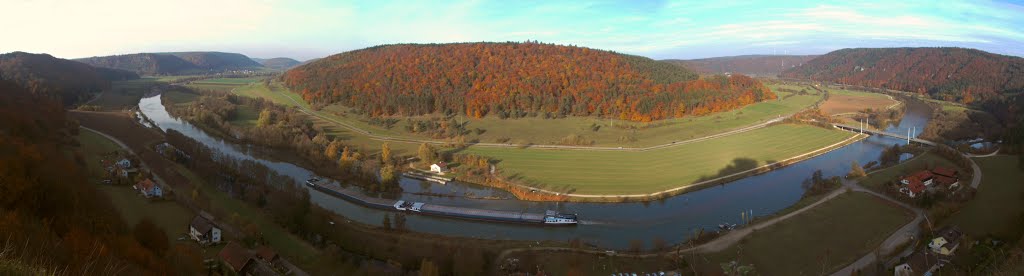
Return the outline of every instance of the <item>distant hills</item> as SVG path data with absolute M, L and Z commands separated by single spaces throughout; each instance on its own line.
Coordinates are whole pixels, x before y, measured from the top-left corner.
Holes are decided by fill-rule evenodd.
M 139 79 L 138 75 L 132 72 L 122 70 L 103 68 L 95 68 L 89 65 L 71 60 L 61 59 L 45 54 L 34 54 L 22 52 L 14 52 L 0 55 L 0 79 L 12 82 L 23 87 L 32 93 L 42 95 L 61 100 L 64 105 L 71 105 L 91 98 L 93 94 L 109 88 L 112 80 L 122 80 Z
M 336 103 L 352 107 L 371 116 L 438 114 L 464 114 L 475 117 L 495 115 L 501 118 L 535 116 L 602 116 L 637 121 L 647 121 L 727 110 L 776 96 L 758 82 L 745 76 L 699 78 L 696 73 L 682 66 L 641 57 L 587 48 L 527 42 L 523 43 L 478 43 L 386 45 L 332 55 L 289 70 L 282 77 L 286 85 L 316 105 Z
M 937 98 L 968 103 L 993 97 L 998 94 L 1024 92 L 1024 58 L 994 54 L 974 49 L 956 48 L 859 48 L 838 50 L 818 57 L 800 66 L 784 71 L 779 77 L 804 79 L 885 88 L 929 94 Z
M 141 75 L 172 75 L 197 74 L 238 70 L 259 70 L 264 68 L 262 65 L 242 54 L 218 52 L 173 52 L 171 53 L 144 53 L 108 56 L 84 58 L 76 60 L 93 66 L 125 70 L 135 72 Z
M 291 68 L 301 64 L 301 62 L 294 59 L 283 57 L 276 58 L 265 59 L 257 58 L 251 58 L 265 67 L 270 69 L 283 71 Z
M 714 74 L 735 73 L 761 77 L 774 77 L 785 70 L 802 64 L 816 57 L 816 55 L 745 55 L 741 56 L 718 57 L 701 59 L 685 60 L 672 59 L 663 61 L 686 66 L 702 74 Z

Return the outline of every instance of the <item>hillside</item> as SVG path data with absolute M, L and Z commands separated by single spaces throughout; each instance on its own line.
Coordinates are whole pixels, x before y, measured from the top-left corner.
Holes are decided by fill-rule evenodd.
M 702 74 L 713 74 L 736 73 L 759 77 L 774 77 L 787 69 L 798 66 L 816 57 L 815 55 L 744 55 L 740 56 L 718 57 L 701 59 L 685 60 L 664 60 L 664 61 L 682 65 L 694 70 Z
M 477 118 L 493 115 L 503 118 L 534 116 L 600 116 L 636 121 L 648 121 L 727 110 L 776 96 L 759 82 L 744 76 L 698 78 L 697 74 L 681 66 L 640 57 L 586 48 L 534 43 L 461 43 L 449 44 L 414 45 L 410 44 L 380 46 L 333 55 L 290 70 L 282 76 L 285 84 L 315 105 L 339 103 L 373 116 L 439 114 L 464 114 Z
M 216 52 L 178 52 L 176 53 L 144 53 L 84 58 L 76 60 L 93 66 L 125 70 L 135 72 L 141 75 L 169 75 L 196 74 L 212 72 L 220 72 L 230 70 L 263 68 L 260 64 L 241 54 Z
M 270 69 L 277 70 L 287 70 L 302 63 L 298 61 L 290 58 L 280 57 L 279 58 L 261 59 L 257 58 L 253 58 L 253 60 Z
M 0 55 L 0 80 L 6 80 L 17 84 L 38 95 L 44 95 L 51 98 L 59 98 L 66 106 L 88 99 L 101 90 L 110 88 L 111 80 L 118 80 L 137 79 L 138 75 L 133 73 L 119 70 L 95 68 L 83 63 L 53 57 L 46 54 L 35 54 L 20 52 L 15 52 Z
M 998 94 L 1024 91 L 1024 58 L 993 54 L 974 49 L 954 48 L 860 48 L 838 50 L 816 58 L 803 65 L 783 72 L 781 77 L 815 80 L 884 88 L 930 94 L 935 98 L 969 103 L 990 98 Z

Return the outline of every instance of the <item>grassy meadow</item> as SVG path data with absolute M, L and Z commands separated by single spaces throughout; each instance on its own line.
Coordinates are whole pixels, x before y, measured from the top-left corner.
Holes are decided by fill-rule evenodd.
M 783 124 L 719 138 L 649 151 L 594 151 L 471 147 L 464 152 L 491 157 L 500 161 L 498 166 L 503 175 L 524 184 L 546 189 L 584 194 L 629 194 L 650 193 L 688 185 L 701 181 L 753 168 L 792 157 L 837 143 L 851 137 L 852 133 L 804 125 Z
M 1019 169 L 1017 156 L 998 155 L 993 157 L 979 158 L 973 159 L 982 169 L 982 180 L 975 197 L 962 209 L 947 220 L 946 224 L 957 225 L 966 233 L 977 238 L 984 237 L 990 235 L 1006 239 L 1018 239 L 1014 235 L 1018 229 L 1024 211 L 1024 181 L 1024 170 Z
M 189 87 L 219 91 L 229 91 L 236 88 L 248 85 L 248 84 L 260 81 L 264 78 L 258 77 L 249 77 L 247 78 L 213 78 L 194 81 L 188 84 Z
M 910 221 L 913 216 L 909 211 L 866 193 L 854 192 L 847 192 L 812 209 L 771 226 L 758 230 L 745 238 L 737 244 L 720 252 L 705 256 L 710 268 L 716 268 L 717 264 L 737 260 L 743 264 L 753 264 L 760 275 L 814 275 L 827 274 L 843 267 L 873 250 L 893 232 Z

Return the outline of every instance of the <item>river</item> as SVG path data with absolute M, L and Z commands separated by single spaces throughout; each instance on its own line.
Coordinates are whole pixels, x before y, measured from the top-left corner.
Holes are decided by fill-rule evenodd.
M 463 195 L 468 192 L 478 196 L 512 197 L 507 192 L 472 184 L 454 182 L 444 185 L 404 178 L 399 181 L 405 191 L 400 198 L 404 200 L 455 206 L 470 206 L 498 210 L 525 210 L 537 212 L 551 209 L 580 214 L 580 224 L 574 227 L 555 227 L 473 221 L 418 215 L 407 215 L 406 227 L 414 231 L 446 235 L 496 239 L 535 240 L 567 240 L 578 237 L 585 242 L 608 248 L 626 249 L 633 240 L 643 241 L 649 248 L 653 239 L 659 238 L 670 243 L 678 243 L 688 238 L 698 229 L 715 230 L 720 223 L 742 223 L 742 212 L 752 212 L 755 217 L 771 215 L 792 205 L 800 199 L 803 193 L 801 182 L 820 168 L 826 177 L 844 175 L 849 172 L 851 162 L 855 160 L 861 165 L 878 160 L 883 149 L 894 144 L 905 144 L 906 140 L 877 136 L 868 138 L 824 154 L 780 169 L 728 183 L 652 202 L 616 203 L 573 203 L 529 202 L 512 199 L 472 199 L 464 197 L 441 197 L 412 194 L 423 192 Z M 154 124 L 164 130 L 173 129 L 200 142 L 236 157 L 259 162 L 283 175 L 291 176 L 300 184 L 314 172 L 290 163 L 272 160 L 244 146 L 236 145 L 210 135 L 188 123 L 170 116 L 157 95 L 140 100 L 139 108 Z M 388 211 L 368 208 L 310 189 L 310 200 L 316 204 L 354 221 L 378 226 Z M 929 106 L 912 101 L 907 103 L 905 115 L 899 123 L 888 127 L 887 132 L 906 133 L 908 128 L 915 127 L 920 134 L 931 116 Z

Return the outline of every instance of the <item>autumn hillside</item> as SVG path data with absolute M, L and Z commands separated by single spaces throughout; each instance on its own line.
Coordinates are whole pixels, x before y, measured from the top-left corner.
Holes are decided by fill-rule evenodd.
M 774 94 L 757 81 L 745 76 L 699 78 L 697 74 L 681 66 L 640 57 L 594 49 L 527 42 L 523 43 L 471 43 L 416 45 L 410 44 L 381 46 L 338 54 L 315 61 L 288 71 L 281 77 L 288 87 L 300 93 L 315 106 L 336 103 L 355 108 L 372 116 L 433 114 L 465 114 L 473 117 L 496 116 L 503 118 L 581 116 L 596 116 L 637 121 L 648 121 L 728 110 L 759 101 L 774 98 Z
M 34 94 L 41 95 L 54 99 L 59 99 L 63 104 L 68 105 L 79 103 L 88 99 L 99 92 L 110 87 L 111 81 L 137 79 L 138 75 L 126 71 L 101 68 L 95 68 L 83 63 L 58 58 L 45 54 L 35 54 L 20 52 L 14 52 L 0 55 L 0 79 L 12 82 L 24 87 Z
M 968 103 L 986 99 L 1002 93 L 1024 91 L 1024 58 L 994 54 L 974 49 L 954 48 L 863 48 L 859 49 L 844 49 L 832 52 L 814 59 L 799 67 L 793 68 L 782 73 L 780 77 L 807 79 L 885 88 L 929 94 L 937 98 Z

